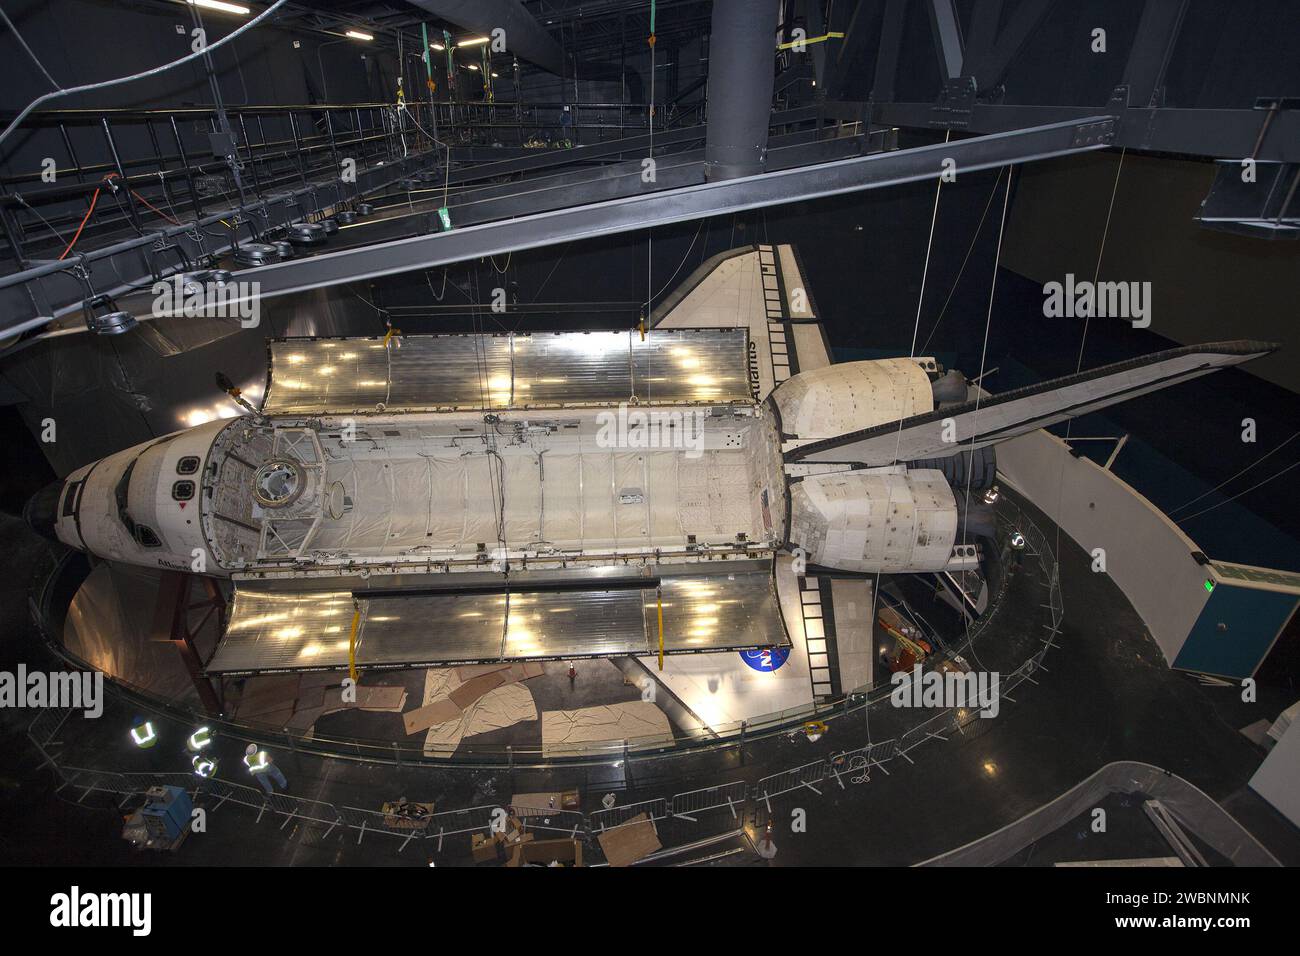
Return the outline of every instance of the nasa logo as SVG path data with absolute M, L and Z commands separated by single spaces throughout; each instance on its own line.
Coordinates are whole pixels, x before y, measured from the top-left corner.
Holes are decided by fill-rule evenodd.
M 790 652 L 788 648 L 766 648 L 757 650 L 741 651 L 740 655 L 743 661 L 754 670 L 768 672 L 777 670 L 787 661 Z

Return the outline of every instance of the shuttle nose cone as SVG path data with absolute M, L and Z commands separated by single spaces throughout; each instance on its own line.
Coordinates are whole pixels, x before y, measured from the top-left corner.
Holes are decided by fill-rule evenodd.
M 43 536 L 52 540 L 57 540 L 55 528 L 59 500 L 63 486 L 63 481 L 55 481 L 42 488 L 27 501 L 23 509 L 23 518 L 32 530 Z

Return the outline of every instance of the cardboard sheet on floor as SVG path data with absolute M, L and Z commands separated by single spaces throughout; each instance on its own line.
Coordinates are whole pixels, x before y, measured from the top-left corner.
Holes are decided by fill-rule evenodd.
M 446 696 L 414 710 L 405 712 L 402 716 L 407 735 L 426 730 L 435 725 L 459 719 L 463 710 Z
M 449 694 L 449 699 L 462 709 L 466 709 L 489 691 L 501 685 L 505 681 L 500 672 L 492 672 L 468 680 Z
M 508 684 L 491 690 L 454 719 L 432 726 L 425 738 L 424 751 L 427 756 L 450 757 L 464 738 L 514 725 L 519 722 L 537 720 L 537 710 L 531 694 L 524 685 Z
M 667 717 L 653 702 L 633 701 L 569 711 L 550 711 L 542 714 L 542 734 L 543 754 L 579 753 L 597 744 L 619 742 L 625 739 L 638 744 L 657 743 L 671 744 L 674 737 Z
M 357 709 L 366 711 L 389 712 L 401 712 L 405 705 L 407 694 L 406 688 L 399 686 L 357 686 L 356 691 L 356 702 L 343 702 L 340 698 L 327 704 L 326 715 L 340 710 Z
M 561 810 L 580 810 L 580 792 L 576 790 L 528 793 L 517 793 L 512 796 L 509 806 L 521 817 L 543 815 L 550 811 Z
M 508 684 L 494 689 L 482 697 L 468 712 L 464 736 L 471 736 L 504 728 L 523 722 L 538 720 L 538 714 L 531 692 L 525 687 L 518 684 Z
M 301 709 L 295 711 L 285 724 L 285 728 L 303 733 L 309 732 L 318 719 L 324 714 L 325 708 L 321 707 Z
M 463 683 L 482 675 L 510 669 L 511 665 L 508 661 L 496 663 L 459 666 L 454 669 L 458 677 Z
M 456 673 L 456 668 L 430 668 L 425 671 L 425 678 L 422 704 L 429 704 L 440 697 L 444 697 L 463 683 Z
M 607 860 L 611 867 L 619 867 L 628 866 L 661 849 L 662 845 L 658 838 L 654 823 L 647 814 L 642 813 L 620 826 L 601 832 L 598 836 L 598 841 Z

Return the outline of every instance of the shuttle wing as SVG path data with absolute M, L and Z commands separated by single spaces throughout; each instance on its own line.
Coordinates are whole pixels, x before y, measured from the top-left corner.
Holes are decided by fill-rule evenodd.
M 895 422 L 799 446 L 785 456 L 789 462 L 851 462 L 871 467 L 944 456 L 999 442 L 1233 365 L 1266 355 L 1278 348 L 1274 344 L 1251 341 L 1232 341 L 1173 349 L 930 412 Z
M 650 326 L 655 329 L 746 327 L 749 331 L 751 372 L 755 399 L 762 400 L 779 384 L 799 372 L 830 365 L 831 358 L 824 331 L 798 255 L 793 245 L 754 245 L 728 250 L 705 261 L 652 311 Z
M 347 668 L 353 610 L 361 611 L 355 649 L 357 667 L 389 669 L 476 663 L 658 654 L 659 599 L 655 588 L 661 588 L 665 654 L 697 653 L 788 646 L 773 583 L 770 560 L 711 562 L 706 570 L 689 564 L 652 578 L 633 568 L 512 573 L 508 587 L 500 574 L 404 575 L 394 578 L 238 579 L 227 632 L 206 668 L 208 673 L 247 674 Z

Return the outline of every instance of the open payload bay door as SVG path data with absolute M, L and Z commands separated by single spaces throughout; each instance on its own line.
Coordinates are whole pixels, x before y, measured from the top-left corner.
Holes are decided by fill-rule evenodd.
M 637 331 L 550 332 L 491 334 L 445 334 L 333 339 L 280 339 L 271 341 L 269 381 L 262 412 L 269 415 L 354 414 L 606 405 L 628 402 L 653 405 L 742 402 L 751 401 L 749 352 L 745 327 L 680 328 L 644 337 Z
M 772 582 L 770 559 L 675 566 L 671 573 L 648 575 L 629 567 L 511 574 L 508 593 L 500 574 L 406 575 L 392 579 L 326 578 L 269 581 L 265 579 L 238 580 L 228 627 L 206 670 L 210 674 L 235 675 L 348 668 L 353 615 L 359 611 L 355 658 L 358 669 L 390 669 L 513 661 L 658 654 L 658 617 L 661 599 L 665 654 L 699 653 L 789 646 Z
M 750 245 L 722 252 L 703 262 L 684 282 L 653 309 L 650 325 L 656 330 L 744 327 L 749 331 L 752 384 L 756 400 L 763 400 L 780 383 L 800 372 L 831 365 L 830 350 L 804 270 L 794 245 Z

